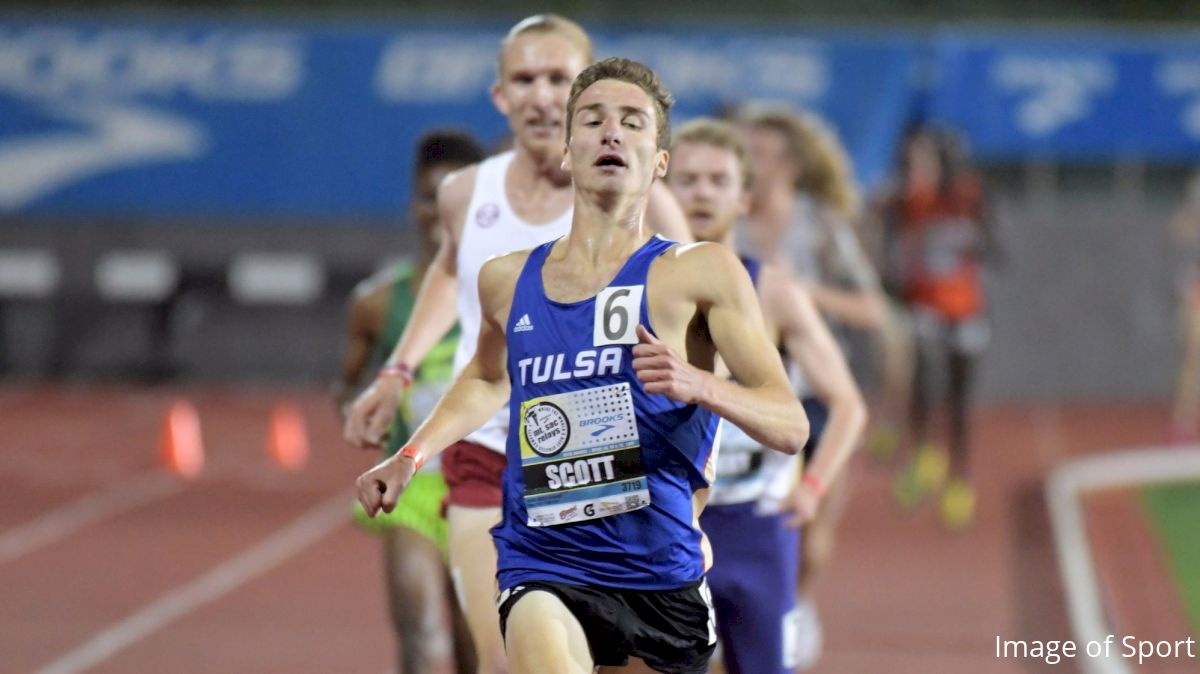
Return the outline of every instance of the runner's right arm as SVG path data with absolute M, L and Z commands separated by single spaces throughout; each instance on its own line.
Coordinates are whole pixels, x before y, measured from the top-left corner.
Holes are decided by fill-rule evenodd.
M 481 325 L 476 355 L 455 379 L 451 387 L 412 436 L 404 449 L 360 476 L 357 482 L 359 499 L 368 514 L 374 516 L 380 509 L 389 513 L 421 462 L 439 453 L 445 448 L 478 428 L 506 403 L 511 392 L 507 368 L 507 347 L 505 330 L 516 280 L 527 256 L 528 250 L 490 259 L 481 269 L 479 279 L 481 306 Z M 409 455 L 414 450 L 420 453 L 420 460 Z
M 401 394 L 410 382 L 411 374 L 437 342 L 451 330 L 457 320 L 456 300 L 457 286 L 457 246 L 463 227 L 477 171 L 477 165 L 449 174 L 438 189 L 439 221 L 444 230 L 438 253 L 427 271 L 401 338 L 386 363 L 380 377 L 358 397 L 348 413 L 344 429 L 346 442 L 361 447 L 378 446 L 386 441 L 385 434 L 396 415 Z M 409 378 L 395 373 L 406 370 Z

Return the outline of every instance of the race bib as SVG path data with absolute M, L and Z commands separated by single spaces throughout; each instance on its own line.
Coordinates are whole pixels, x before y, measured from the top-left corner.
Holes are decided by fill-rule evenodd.
M 717 479 L 718 485 L 759 477 L 764 461 L 764 450 L 761 446 L 757 447 L 724 446 L 718 456 L 717 463 Z
M 641 458 L 640 444 L 629 383 L 623 383 L 530 399 L 521 403 L 519 436 L 525 488 L 524 498 L 530 526 L 548 526 L 601 518 L 642 508 L 650 504 L 648 484 Z
M 596 296 L 593 329 L 593 346 L 620 344 L 634 345 L 638 343 L 636 328 L 639 321 L 639 313 L 645 286 L 608 286 Z
M 724 435 L 716 464 L 716 485 L 720 488 L 727 488 L 739 483 L 763 478 L 763 472 L 765 451 L 761 444 L 749 436 L 741 428 L 730 422 L 722 423 Z

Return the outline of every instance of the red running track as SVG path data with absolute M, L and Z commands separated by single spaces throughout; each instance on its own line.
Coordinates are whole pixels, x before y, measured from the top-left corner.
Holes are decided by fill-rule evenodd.
M 0 664 L 0 672 L 45 674 L 199 672 L 230 674 L 363 672 L 377 674 L 390 671 L 393 656 L 376 542 L 349 523 L 352 480 L 373 458 L 345 446 L 330 402 L 314 390 L 11 387 L 0 391 Z M 844 516 L 835 563 L 817 593 L 826 631 L 826 655 L 817 671 L 840 674 L 1070 671 L 1033 662 L 995 659 L 994 640 L 1070 638 L 1041 489 L 1045 470 L 1066 457 L 1092 451 L 1156 443 L 1166 422 L 1160 409 L 1147 407 L 1063 407 L 1006 406 L 980 411 L 974 471 L 981 488 L 979 519 L 967 535 L 944 534 L 930 508 L 906 515 L 896 510 L 889 493 L 890 468 L 859 459 L 854 465 L 855 491 Z M 194 402 L 200 413 L 209 460 L 205 476 L 187 484 L 165 475 L 156 464 L 159 424 L 169 402 L 180 395 Z M 288 475 L 268 463 L 264 448 L 269 410 L 279 400 L 298 403 L 307 421 L 313 451 L 307 469 Z

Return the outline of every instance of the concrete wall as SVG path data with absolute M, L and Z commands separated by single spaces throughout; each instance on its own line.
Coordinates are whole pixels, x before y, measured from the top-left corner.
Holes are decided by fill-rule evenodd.
M 1177 291 L 1183 257 L 1171 249 L 1166 226 L 1182 192 L 1183 171 L 1140 172 L 1136 166 L 1108 169 L 1062 171 L 1044 165 L 1007 173 L 992 172 L 992 203 L 1006 260 L 987 272 L 994 340 L 983 362 L 979 390 L 983 398 L 1085 399 L 1163 396 L 1169 391 L 1178 346 Z

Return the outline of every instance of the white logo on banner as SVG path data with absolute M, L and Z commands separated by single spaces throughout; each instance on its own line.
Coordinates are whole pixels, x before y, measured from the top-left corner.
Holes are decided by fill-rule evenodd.
M 757 73 L 759 85 L 772 95 L 784 95 L 812 101 L 822 98 L 828 93 L 830 78 L 830 66 L 828 57 L 819 43 L 793 39 L 786 41 L 759 41 L 758 48 L 750 53 L 748 61 L 752 72 Z
M 1162 90 L 1169 95 L 1187 99 L 1183 107 L 1180 120 L 1181 127 L 1186 134 L 1196 139 L 1200 139 L 1200 59 L 1190 59 L 1188 60 L 1172 60 L 1159 64 L 1155 74 L 1157 83 Z
M 201 101 L 265 101 L 289 97 L 299 88 L 303 78 L 303 56 L 299 40 L 290 33 L 273 32 L 187 31 L 176 29 L 113 28 L 90 31 L 69 27 L 37 26 L 29 28 L 0 28 L 0 91 L 26 100 L 38 113 L 70 123 L 69 128 L 22 136 L 0 135 L 0 210 L 14 211 L 73 183 L 108 172 L 156 162 L 199 159 L 208 149 L 207 133 L 200 124 L 175 113 L 149 107 L 144 98 L 186 95 Z
M 819 43 L 798 39 L 779 40 L 771 39 L 739 40 L 727 45 L 727 49 L 714 49 L 712 45 L 695 46 L 666 35 L 649 35 L 626 39 L 606 46 L 602 53 L 627 55 L 651 66 L 676 94 L 688 96 L 712 96 L 724 99 L 752 94 L 756 97 L 799 98 L 810 102 L 825 96 L 829 86 L 829 62 Z M 729 51 L 739 54 L 735 60 L 728 57 Z
M 19 95 L 41 99 L 74 96 L 167 96 L 184 93 L 200 100 L 275 100 L 289 97 L 299 86 L 303 77 L 303 56 L 298 38 L 289 33 L 212 31 L 197 35 L 195 31 L 131 28 L 108 28 L 93 33 L 67 27 L 36 27 L 16 30 L 0 28 L 0 89 Z
M 383 51 L 374 79 L 377 94 L 385 100 L 399 102 L 472 101 L 487 91 L 496 78 L 496 44 L 489 41 L 482 44 L 463 44 L 461 39 L 448 38 L 434 41 L 399 38 L 390 43 Z
M 774 53 L 765 51 L 754 55 L 755 69 L 759 74 L 762 86 L 777 94 L 794 96 L 808 100 L 819 99 L 826 94 L 829 84 L 829 67 L 826 59 L 818 55 L 810 53 Z
M 0 141 L 0 209 L 14 211 L 35 200 L 75 182 L 103 173 L 148 162 L 187 159 L 199 157 L 206 148 L 205 134 L 198 126 L 177 116 L 129 105 L 92 103 L 56 106 L 49 111 L 62 119 L 82 124 L 84 129 L 60 131 Z
M 1116 70 L 1107 59 L 1088 57 L 1040 57 L 1021 55 L 1001 56 L 992 66 L 991 79 L 1005 92 L 1029 94 L 1016 108 L 1016 126 L 1030 136 L 1039 137 L 1050 135 L 1093 113 L 1094 98 L 1113 91 L 1117 79 Z

